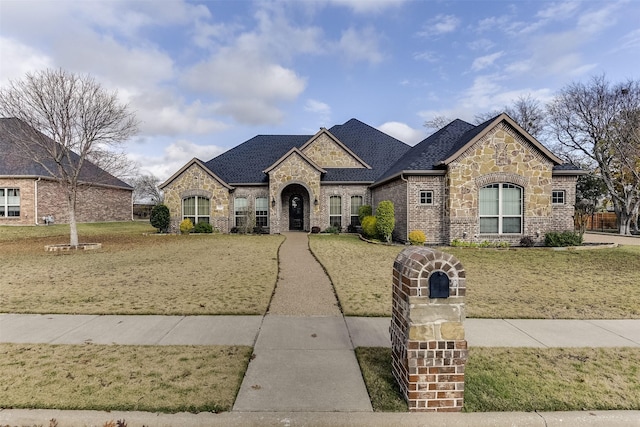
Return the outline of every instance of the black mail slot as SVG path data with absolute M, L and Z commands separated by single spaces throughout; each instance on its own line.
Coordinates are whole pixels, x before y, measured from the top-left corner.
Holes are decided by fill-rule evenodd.
M 429 298 L 449 298 L 449 287 L 450 283 L 449 278 L 446 273 L 440 271 L 436 271 L 438 272 L 433 272 L 429 278 Z

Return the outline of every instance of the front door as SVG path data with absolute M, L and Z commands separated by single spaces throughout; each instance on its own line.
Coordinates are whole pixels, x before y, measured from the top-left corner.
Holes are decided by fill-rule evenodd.
M 303 200 L 301 196 L 297 195 L 292 195 L 289 200 L 289 226 L 290 230 L 304 230 L 304 223 Z

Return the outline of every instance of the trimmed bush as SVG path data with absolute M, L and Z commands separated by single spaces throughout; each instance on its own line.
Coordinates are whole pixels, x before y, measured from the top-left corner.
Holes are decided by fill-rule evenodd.
M 377 221 L 376 217 L 370 215 L 364 217 L 361 223 L 362 231 L 365 236 L 369 238 L 373 238 L 377 237 Z
M 358 211 L 359 220 L 361 225 L 364 218 L 368 216 L 372 216 L 372 207 L 369 205 L 361 205 Z
M 384 242 L 391 242 L 392 237 L 392 233 L 394 229 L 395 225 L 395 219 L 394 206 L 391 201 L 381 201 L 378 205 L 376 211 L 376 218 L 377 222 L 376 227 L 378 234 Z
M 203 233 L 201 234 L 213 233 L 213 228 L 211 224 L 207 222 L 201 221 L 196 224 L 193 230 L 194 233 Z
M 557 247 L 578 246 L 582 245 L 583 237 L 579 233 L 572 231 L 565 231 L 563 232 L 550 232 L 545 234 L 545 246 L 550 247 Z
M 170 214 L 169 210 L 167 206 L 163 204 L 158 204 L 152 208 L 150 216 L 150 224 L 155 228 L 161 233 L 167 233 L 170 223 Z
M 341 229 L 335 226 L 331 226 L 324 230 L 324 233 L 335 234 L 339 234 Z
M 411 245 L 416 245 L 423 246 L 426 240 L 426 237 L 423 231 L 419 230 L 414 230 L 409 233 L 408 238 Z
M 533 247 L 535 244 L 535 242 L 532 236 L 525 236 L 520 239 L 520 246 L 525 247 Z
M 187 234 L 193 230 L 194 226 L 191 220 L 187 218 L 188 219 L 185 219 L 181 222 L 179 227 L 182 234 Z

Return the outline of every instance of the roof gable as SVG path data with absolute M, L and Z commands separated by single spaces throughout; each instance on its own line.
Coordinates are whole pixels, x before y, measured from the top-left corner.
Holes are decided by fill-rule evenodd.
M 299 150 L 317 164 L 327 168 L 365 168 L 370 169 L 372 168 L 330 132 L 325 128 L 321 128 L 319 132 L 307 141 Z
M 531 144 L 554 164 L 562 164 L 563 162 L 543 145 L 527 132 L 523 129 L 512 119 L 506 113 L 502 113 L 494 118 L 486 121 L 463 135 L 446 156 L 440 163 L 446 165 L 450 163 L 456 159 L 470 147 L 490 132 L 501 123 L 505 122 Z
M 304 154 L 301 150 L 295 147 L 288 152 L 275 162 L 268 168 L 262 171 L 267 174 L 281 165 L 284 161 L 293 157 L 297 157 L 301 159 L 308 164 L 314 169 L 321 173 L 326 173 L 326 170 L 325 170 L 319 166 L 312 160 Z
M 158 186 L 161 190 L 170 184 L 187 170 L 194 165 L 200 168 L 213 179 L 220 183 L 224 187 L 230 190 L 234 188 L 219 177 L 204 164 L 203 162 L 196 158 L 194 158 L 186 164 L 163 183 Z

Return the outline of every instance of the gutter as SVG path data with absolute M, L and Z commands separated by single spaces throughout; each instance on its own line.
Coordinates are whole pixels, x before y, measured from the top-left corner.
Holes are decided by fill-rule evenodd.
M 376 182 L 371 185 L 371 189 L 396 179 L 397 178 L 401 178 L 405 175 L 423 175 L 421 176 L 427 175 L 436 176 L 445 175 L 448 171 L 444 169 L 442 170 L 403 170 L 380 181 Z
M 403 173 L 400 174 L 400 179 L 406 183 L 406 189 L 405 193 L 406 197 L 406 223 L 405 238 L 408 236 L 409 232 L 409 211 L 410 207 L 409 204 L 409 188 L 408 184 L 409 184 L 408 180 L 405 178 Z

